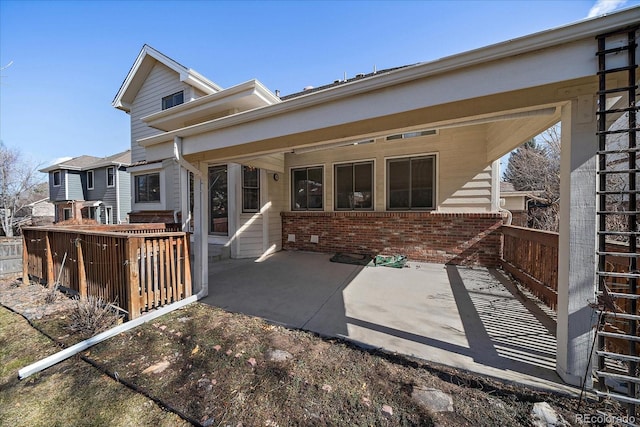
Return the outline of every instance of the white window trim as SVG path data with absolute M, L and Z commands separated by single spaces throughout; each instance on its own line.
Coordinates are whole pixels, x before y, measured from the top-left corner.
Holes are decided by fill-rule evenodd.
M 157 168 L 149 169 L 139 170 L 134 174 L 130 174 L 131 192 L 132 210 L 166 210 L 166 201 L 167 197 L 165 197 L 165 173 L 164 169 Z M 160 185 L 160 202 L 150 202 L 136 203 L 136 193 L 135 178 L 136 176 L 152 174 L 154 173 L 159 173 Z
M 95 183 L 95 175 L 93 170 L 89 170 L 88 172 L 87 170 L 87 189 L 92 190 L 94 189 Z M 91 175 L 91 181 L 92 185 L 90 187 L 89 184 L 89 175 Z
M 244 202 L 244 188 L 245 190 L 244 181 L 244 168 L 249 166 L 245 165 L 241 165 L 240 173 L 240 177 L 241 211 L 243 213 L 249 213 L 251 214 L 260 213 L 262 205 L 261 201 L 262 199 L 262 168 L 255 167 L 258 173 L 257 175 L 258 185 L 257 189 L 258 191 L 258 209 L 245 209 Z
M 106 176 L 106 185 L 108 188 L 112 188 L 115 187 L 116 183 L 116 174 L 117 172 L 115 166 L 110 166 L 105 169 Z M 113 182 L 110 186 L 109 183 L 109 170 L 112 169 L 113 169 Z
M 71 208 L 63 208 L 63 216 L 62 221 L 66 221 L 68 219 L 73 219 L 73 209 Z M 68 210 L 69 214 L 69 218 L 66 218 L 67 215 L 65 214 Z
M 288 178 L 287 176 L 288 186 L 287 190 L 288 194 L 288 206 L 287 208 L 289 212 L 327 212 L 327 193 L 326 189 L 327 179 L 327 165 L 324 163 L 319 163 L 317 164 L 302 165 L 290 166 L 288 169 Z M 313 168 L 318 167 L 323 167 L 323 209 L 314 209 L 294 210 L 292 207 L 292 187 L 293 183 L 292 176 L 292 172 L 294 169 Z
M 389 156 L 384 157 L 384 174 L 383 178 L 384 198 L 384 212 L 433 212 L 439 210 L 439 176 L 440 172 L 439 157 L 439 152 L 427 152 L 425 153 L 417 153 Z M 388 160 L 401 159 L 406 159 L 422 157 L 428 157 L 433 155 L 434 159 L 435 170 L 434 177 L 434 208 L 414 209 L 405 210 L 401 209 L 388 209 Z
M 369 158 L 367 159 L 361 159 L 350 161 L 336 161 L 331 164 L 332 182 L 332 201 L 331 210 L 337 212 L 349 212 L 353 211 L 360 212 L 367 212 L 376 211 L 377 204 L 376 203 L 378 195 L 376 178 L 377 176 L 377 165 L 376 158 Z M 336 189 L 337 181 L 335 173 L 335 166 L 360 164 L 361 163 L 372 163 L 372 190 L 373 194 L 372 201 L 372 208 L 368 209 L 337 209 L 335 203 Z M 385 164 L 386 166 L 386 159 Z
M 52 183 L 53 187 L 60 187 L 62 182 L 62 172 L 61 170 L 57 170 L 52 172 Z M 59 180 L 58 184 L 55 184 L 55 176 L 56 172 L 59 176 Z

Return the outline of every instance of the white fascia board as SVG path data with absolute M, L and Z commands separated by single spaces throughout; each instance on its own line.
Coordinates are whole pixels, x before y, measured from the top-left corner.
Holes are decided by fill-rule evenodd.
M 197 88 L 207 94 L 218 92 L 222 89 L 217 85 L 192 69 L 188 69 L 150 46 L 145 44 L 139 54 L 112 102 L 113 107 L 129 112 L 131 105 L 122 100 L 143 63 L 148 56 L 163 64 L 180 75 L 180 80 L 188 84 Z
M 261 83 L 256 80 L 252 80 L 196 99 L 165 110 L 154 113 L 141 118 L 140 120 L 146 123 L 150 126 L 164 119 L 171 120 L 182 116 L 186 117 L 193 112 L 201 111 L 218 106 L 223 106 L 226 108 L 232 108 L 234 102 L 240 98 L 253 95 L 264 101 L 265 105 L 269 105 L 282 101 L 270 92 Z
M 127 168 L 127 172 L 131 174 L 135 174 L 141 172 L 151 171 L 156 170 L 160 170 L 164 167 L 163 166 L 161 161 L 156 161 L 158 162 L 148 163 L 143 165 L 131 166 Z
M 591 46 L 596 35 L 630 25 L 639 23 L 638 14 L 640 7 L 634 7 L 621 12 L 597 18 L 588 19 L 578 23 L 550 30 L 444 58 L 436 61 L 418 64 L 305 95 L 273 105 L 198 124 L 162 134 L 137 140 L 144 147 L 172 141 L 174 136 L 185 137 L 287 113 L 351 97 L 357 95 L 429 77 L 442 76 L 476 66 L 480 66 L 501 60 L 506 60 L 513 64 L 519 60 L 525 53 L 536 53 L 541 50 L 561 46 L 580 41 L 587 41 L 591 49 L 590 60 L 595 58 L 595 48 Z M 503 87 L 495 88 L 494 93 L 508 90 L 502 82 L 495 79 L 495 74 L 488 80 Z M 570 76 L 567 69 L 565 73 L 564 79 L 576 78 L 581 76 Z M 539 84 L 545 84 L 545 73 L 541 73 Z M 562 59 L 560 54 L 554 61 L 569 62 Z M 546 58 L 545 64 L 553 64 Z M 579 64 L 571 64 L 576 69 Z M 534 81 L 528 86 L 535 86 Z M 563 54 L 570 52 L 566 49 Z

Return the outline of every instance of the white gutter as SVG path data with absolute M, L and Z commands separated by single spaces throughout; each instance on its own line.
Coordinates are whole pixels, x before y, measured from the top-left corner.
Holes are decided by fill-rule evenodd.
M 39 372 L 71 357 L 80 352 L 121 333 L 127 331 L 152 320 L 197 301 L 199 299 L 198 295 L 193 295 L 189 297 L 158 309 L 140 317 L 117 326 L 79 343 L 25 367 L 18 371 L 19 378 L 22 379 Z
M 634 7 L 613 14 L 584 20 L 577 23 L 541 32 L 429 62 L 422 63 L 333 87 L 278 103 L 214 120 L 138 140 L 141 146 L 146 147 L 170 141 L 175 136 L 184 137 L 258 120 L 368 92 L 477 65 L 495 61 L 547 48 L 590 38 L 607 31 L 639 23 L 638 14 L 640 7 Z

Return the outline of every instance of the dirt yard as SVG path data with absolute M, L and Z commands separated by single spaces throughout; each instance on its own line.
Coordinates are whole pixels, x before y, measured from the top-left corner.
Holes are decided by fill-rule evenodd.
M 531 412 L 537 402 L 547 402 L 561 425 L 580 425 L 580 420 L 604 410 L 613 417 L 624 415 L 617 405 L 533 390 L 395 355 L 361 349 L 340 340 L 322 338 L 310 333 L 269 324 L 260 319 L 226 312 L 200 303 L 195 303 L 110 339 L 71 359 L 24 380 L 17 380 L 17 370 L 83 338 L 67 329 L 71 306 L 66 297 L 60 297 L 44 311 L 46 291 L 43 287 L 0 283 L 0 303 L 30 317 L 31 325 L 19 314 L 0 307 L 0 425 L 173 425 L 188 424 L 208 426 L 366 425 L 515 426 L 535 425 Z

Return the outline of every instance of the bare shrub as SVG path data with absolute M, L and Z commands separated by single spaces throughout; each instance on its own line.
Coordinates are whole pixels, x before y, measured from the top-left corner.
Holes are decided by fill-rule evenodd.
M 73 310 L 69 316 L 69 324 L 68 329 L 73 332 L 78 333 L 94 335 L 115 326 L 118 322 L 120 317 L 118 311 L 109 303 L 105 303 L 101 297 L 89 296 L 77 299 Z

